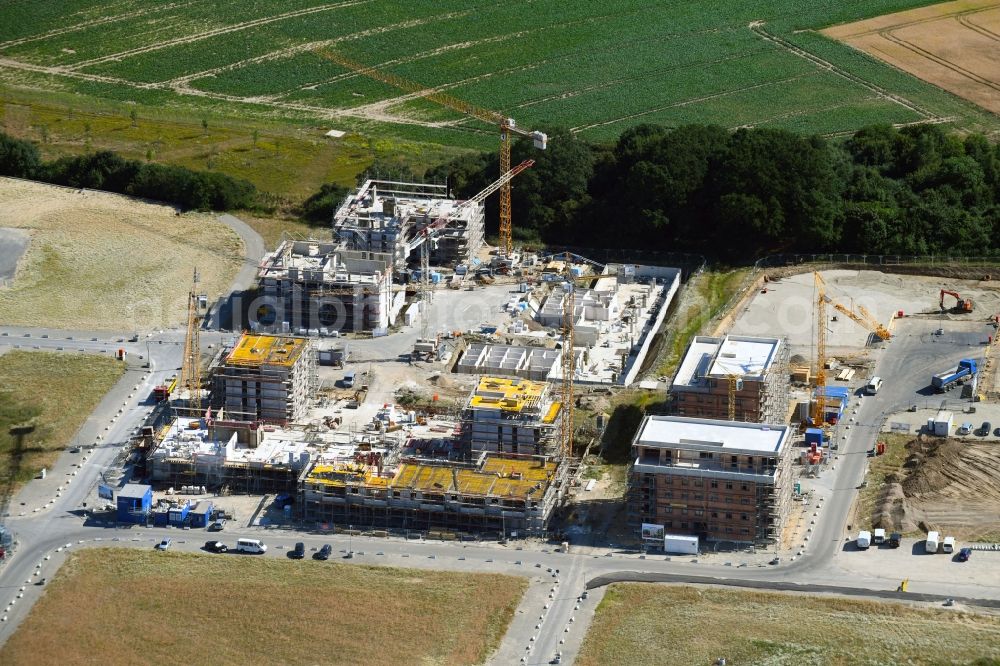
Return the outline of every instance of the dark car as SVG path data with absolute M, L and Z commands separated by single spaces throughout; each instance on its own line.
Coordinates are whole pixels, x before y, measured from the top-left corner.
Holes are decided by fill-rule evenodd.
M 215 553 L 224 553 L 228 552 L 228 546 L 222 542 L 213 540 L 205 543 L 204 550 Z
M 305 546 L 303 542 L 297 542 L 293 550 L 288 553 L 288 557 L 294 559 L 300 559 L 304 558 L 305 554 Z
M 901 533 L 895 532 L 889 536 L 887 543 L 890 548 L 899 548 L 901 543 L 902 536 Z
M 971 548 L 967 547 L 960 549 L 955 559 L 959 562 L 964 562 L 968 561 L 971 556 Z
M 989 436 L 992 430 L 991 422 L 987 421 L 984 421 L 981 427 L 981 436 L 985 437 Z
M 324 544 L 321 549 L 314 554 L 313 558 L 317 560 L 328 560 L 332 552 L 332 546 L 329 544 Z

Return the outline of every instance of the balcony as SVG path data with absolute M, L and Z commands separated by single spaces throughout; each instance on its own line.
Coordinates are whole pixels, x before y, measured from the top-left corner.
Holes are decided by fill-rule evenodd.
M 714 459 L 670 460 L 662 460 L 657 456 L 640 456 L 635 458 L 632 466 L 631 473 L 645 474 L 660 474 L 698 476 L 745 481 L 751 481 L 755 483 L 774 484 L 776 467 L 769 465 L 751 465 L 743 463 L 723 463 Z

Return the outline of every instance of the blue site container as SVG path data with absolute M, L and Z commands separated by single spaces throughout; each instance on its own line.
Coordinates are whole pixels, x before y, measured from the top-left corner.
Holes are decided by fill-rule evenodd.
M 182 526 L 184 525 L 190 510 L 190 504 L 186 502 L 183 506 L 170 509 L 168 519 L 170 525 L 175 526 Z

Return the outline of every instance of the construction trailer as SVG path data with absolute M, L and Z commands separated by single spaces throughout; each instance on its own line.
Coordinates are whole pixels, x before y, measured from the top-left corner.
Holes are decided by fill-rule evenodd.
M 626 498 L 629 524 L 639 533 L 642 524 L 662 525 L 666 532 L 699 537 L 711 541 L 723 541 L 761 545 L 774 543 L 779 538 L 788 515 L 793 490 L 791 430 L 787 425 L 749 423 L 668 416 L 645 416 L 632 443 L 633 460 L 629 468 Z
M 146 464 L 151 482 L 164 487 L 206 486 L 224 493 L 271 493 L 294 492 L 299 474 L 309 465 L 315 447 L 313 439 L 303 430 L 277 428 L 255 422 L 197 419 L 180 417 L 159 434 L 147 455 Z
M 373 179 L 365 182 L 354 192 L 348 195 L 334 213 L 332 224 L 333 235 L 344 248 L 389 255 L 395 270 L 402 272 L 410 265 L 419 263 L 418 248 L 425 240 L 424 231 L 438 220 L 448 218 L 448 225 L 435 231 L 435 239 L 429 248 L 429 261 L 432 265 L 447 266 L 471 262 L 482 246 L 484 235 L 484 208 L 481 203 L 457 208 L 461 202 L 449 197 L 447 185 L 420 183 L 412 183 Z
M 379 457 L 342 464 L 316 463 L 300 477 L 298 503 L 304 520 L 329 527 L 334 524 L 383 529 L 398 529 L 418 531 L 442 530 L 472 534 L 498 534 L 517 537 L 543 534 L 552 513 L 566 489 L 565 466 L 550 457 L 497 455 L 483 452 L 472 463 L 404 457 L 394 467 Z
M 849 402 L 850 391 L 849 387 L 825 385 L 815 387 L 812 398 L 813 404 L 819 402 L 823 422 L 835 425 L 841 420 Z
M 506 377 L 482 376 L 473 390 L 463 411 L 462 424 L 463 438 L 473 453 L 486 452 L 529 455 L 555 454 L 558 449 L 557 437 L 562 416 L 562 405 L 547 383 Z
M 669 392 L 673 412 L 680 416 L 711 419 L 728 419 L 731 406 L 736 421 L 760 423 L 784 423 L 787 419 L 789 404 L 789 385 L 788 346 L 785 339 L 726 335 L 722 337 L 696 336 L 689 346 L 678 368 Z
M 262 421 L 280 424 L 299 421 L 306 416 L 310 397 L 316 386 L 316 360 L 308 339 L 300 337 L 261 335 L 244 333 L 232 348 L 223 348 L 214 360 L 210 370 L 213 384 L 213 408 L 223 411 L 229 418 L 246 421 Z
M 117 522 L 122 523 L 145 524 L 152 507 L 152 486 L 140 484 L 127 484 L 117 492 L 116 505 L 116 516 Z
M 251 329 L 256 331 L 317 336 L 384 329 L 391 323 L 393 262 L 391 253 L 350 250 L 334 243 L 317 241 L 283 241 L 275 251 L 264 258 L 258 271 L 259 300 L 255 301 L 256 311 L 248 313 Z

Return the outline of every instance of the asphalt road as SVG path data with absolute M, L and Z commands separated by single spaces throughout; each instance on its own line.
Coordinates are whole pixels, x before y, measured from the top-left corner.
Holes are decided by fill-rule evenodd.
M 305 541 L 311 552 L 329 541 L 343 562 L 468 571 L 490 571 L 525 575 L 533 581 L 492 663 L 547 663 L 557 651 L 563 651 L 563 663 L 572 663 L 601 594 L 599 589 L 581 601 L 583 590 L 605 581 L 632 577 L 693 582 L 803 589 L 879 595 L 894 590 L 899 581 L 891 570 L 883 576 L 846 576 L 835 564 L 846 542 L 844 526 L 867 460 L 866 455 L 886 414 L 917 401 L 942 399 L 919 393 L 932 375 L 962 357 L 981 354 L 982 325 L 966 324 L 967 332 L 933 336 L 937 322 L 914 319 L 898 322 L 896 337 L 879 356 L 875 371 L 886 380 L 877 398 L 863 398 L 832 474 L 834 486 L 805 554 L 793 562 L 775 567 L 739 567 L 698 562 L 685 558 L 645 557 L 608 548 L 595 554 L 563 553 L 535 546 L 412 541 L 312 534 L 260 527 L 231 529 L 217 536 L 200 530 L 118 528 L 84 525 L 79 507 L 111 465 L 133 429 L 141 423 L 151 406 L 146 399 L 151 387 L 178 370 L 182 354 L 183 331 L 156 332 L 136 343 L 122 343 L 116 335 L 0 328 L 0 346 L 109 353 L 123 345 L 129 353 L 130 372 L 101 403 L 78 435 L 81 442 L 101 441 L 58 498 L 35 497 L 32 483 L 15 500 L 8 523 L 18 536 L 20 547 L 0 572 L 1 643 L 12 633 L 44 588 L 28 583 L 54 574 L 67 549 L 98 545 L 151 548 L 165 536 L 171 536 L 176 550 L 197 551 L 214 535 L 232 544 L 239 535 L 261 538 L 272 547 L 265 557 L 283 557 L 296 541 Z M 498 288 L 470 307 L 462 308 L 462 291 L 437 298 L 433 318 L 459 329 L 483 320 L 503 290 Z M 931 602 L 936 598 L 1000 599 L 1000 589 L 942 582 L 911 590 Z M 408 352 L 416 333 L 411 331 L 351 347 L 371 356 Z M 217 344 L 226 334 L 204 332 L 203 344 Z M 37 511 L 18 511 L 19 507 L 43 501 L 49 506 Z M 147 370 L 136 360 L 147 355 L 152 366 Z M 342 558 L 349 549 L 355 553 L 351 559 Z M 301 566 L 318 566 L 307 560 Z

